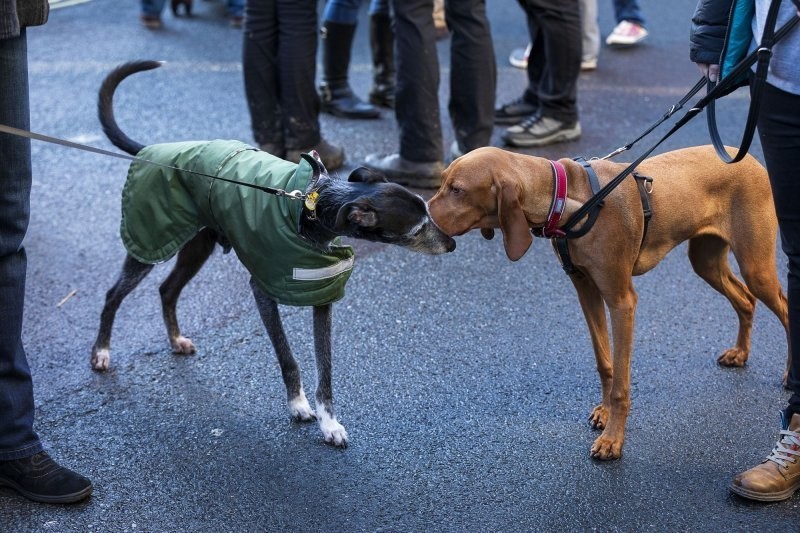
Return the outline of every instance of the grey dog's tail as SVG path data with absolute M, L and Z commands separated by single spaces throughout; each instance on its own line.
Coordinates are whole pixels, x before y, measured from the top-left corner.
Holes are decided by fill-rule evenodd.
M 112 143 L 122 150 L 132 155 L 136 155 L 145 145 L 139 143 L 131 139 L 121 131 L 115 120 L 113 110 L 113 96 L 116 89 L 123 79 L 135 73 L 160 67 L 163 63 L 159 61 L 145 60 L 147 61 L 134 61 L 126 63 L 116 68 L 105 78 L 99 90 L 98 109 L 98 116 L 104 132 Z

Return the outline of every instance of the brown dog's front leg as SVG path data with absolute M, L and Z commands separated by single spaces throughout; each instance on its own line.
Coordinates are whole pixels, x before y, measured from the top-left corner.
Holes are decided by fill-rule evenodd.
M 344 426 L 340 424 L 336 418 L 333 405 L 332 382 L 332 348 L 331 341 L 332 319 L 332 305 L 314 306 L 314 335 L 316 358 L 318 374 L 318 385 L 316 396 L 317 416 L 326 442 L 340 447 L 346 447 L 348 443 L 348 437 Z
M 266 296 L 251 277 L 250 284 L 260 315 L 274 347 L 281 371 L 283 380 L 287 391 L 287 398 L 290 415 L 293 419 L 300 421 L 311 421 L 315 419 L 315 414 L 308 402 L 303 389 L 299 367 L 293 355 L 282 325 L 278 305 L 274 300 Z
M 600 291 L 589 276 L 577 274 L 572 274 L 570 278 L 577 292 L 580 304 L 583 311 L 591 339 L 601 386 L 602 398 L 601 403 L 594 408 L 589 417 L 590 424 L 596 429 L 604 429 L 608 419 L 610 406 L 610 397 L 612 386 L 612 370 L 610 356 L 610 346 L 604 304 Z
M 637 296 L 629 279 L 629 284 L 627 290 L 620 291 L 618 297 L 613 301 L 606 301 L 610 311 L 613 342 L 613 348 L 612 383 L 610 397 L 610 411 L 608 421 L 603 432 L 594 442 L 591 449 L 592 457 L 602 460 L 620 459 L 624 442 L 626 421 L 630 410 L 630 368 L 632 355 L 634 320 Z

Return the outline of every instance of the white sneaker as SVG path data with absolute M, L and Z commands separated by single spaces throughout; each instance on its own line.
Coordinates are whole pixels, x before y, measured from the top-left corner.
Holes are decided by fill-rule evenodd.
M 637 23 L 623 20 L 614 29 L 610 35 L 606 38 L 606 44 L 612 46 L 632 46 L 637 44 L 647 37 L 648 31 L 641 25 Z
M 526 48 L 518 48 L 513 50 L 509 56 L 509 63 L 516 68 L 525 69 L 527 68 L 528 60 L 532 45 L 529 43 Z
M 598 61 L 597 57 L 584 57 L 581 62 L 581 71 L 589 71 L 597 69 Z

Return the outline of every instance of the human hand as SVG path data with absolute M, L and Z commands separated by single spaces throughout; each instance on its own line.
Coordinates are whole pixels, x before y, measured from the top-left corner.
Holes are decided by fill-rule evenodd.
M 720 70 L 720 66 L 717 64 L 713 64 L 711 65 L 703 63 L 697 63 L 698 68 L 701 70 L 702 74 L 706 77 L 712 82 L 716 82 L 718 79 Z

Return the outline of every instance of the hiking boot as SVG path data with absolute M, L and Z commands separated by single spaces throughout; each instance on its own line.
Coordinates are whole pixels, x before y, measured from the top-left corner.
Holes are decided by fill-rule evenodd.
M 494 120 L 495 124 L 516 124 L 538 112 L 538 106 L 528 102 L 524 95 L 495 109 Z
M 316 145 L 307 148 L 299 149 L 287 149 L 285 159 L 299 164 L 302 154 L 315 150 L 319 155 L 323 163 L 327 170 L 334 170 L 339 168 L 343 165 L 345 158 L 345 154 L 342 147 L 331 143 L 322 138 Z
M 34 501 L 44 503 L 72 503 L 77 502 L 89 496 L 92 492 L 93 487 L 91 481 L 83 476 L 59 465 L 43 451 L 32 456 L 8 461 L 0 461 L 0 486 L 10 487 L 28 499 Z
M 800 453 L 800 414 L 793 414 L 788 421 L 788 413 L 781 411 L 782 425 L 781 437 L 770 454 L 762 463 L 757 466 L 737 475 L 732 482 L 729 488 L 731 492 L 748 499 L 765 502 L 781 501 L 789 498 L 800 486 L 800 464 L 798 460 Z
M 639 23 L 623 20 L 616 26 L 610 35 L 606 38 L 606 44 L 610 46 L 633 46 L 645 39 L 648 35 L 648 31 Z
M 555 143 L 578 139 L 581 135 L 580 123 L 576 121 L 569 123 L 548 117 L 533 116 L 519 124 L 509 128 L 503 133 L 502 138 L 508 145 L 519 147 L 534 147 L 543 146 Z
M 438 188 L 441 182 L 441 173 L 445 169 L 441 161 L 424 162 L 416 162 L 405 159 L 398 154 L 393 154 L 383 157 L 373 154 L 367 156 L 364 163 L 365 167 L 375 170 L 383 174 L 391 181 L 404 185 L 422 188 Z

